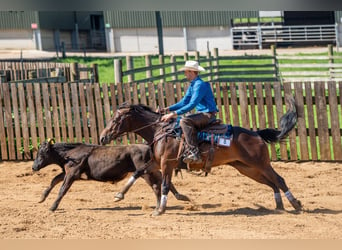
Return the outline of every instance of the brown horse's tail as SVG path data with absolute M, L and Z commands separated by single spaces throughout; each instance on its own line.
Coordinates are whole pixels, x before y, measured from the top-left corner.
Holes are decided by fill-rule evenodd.
M 289 109 L 280 119 L 279 125 L 280 129 L 281 130 L 269 129 L 270 128 L 257 131 L 258 135 L 264 139 L 267 143 L 275 142 L 279 141 L 285 138 L 289 132 L 293 129 L 297 122 L 297 114 L 294 97 L 293 96 L 289 96 L 287 100 L 289 105 Z

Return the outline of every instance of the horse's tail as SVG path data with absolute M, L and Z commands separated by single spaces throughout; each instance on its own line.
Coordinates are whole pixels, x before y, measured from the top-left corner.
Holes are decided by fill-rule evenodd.
M 293 129 L 297 122 L 297 114 L 294 97 L 293 96 L 289 96 L 287 100 L 289 105 L 289 109 L 280 119 L 279 125 L 280 129 L 281 130 L 271 129 L 270 128 L 257 131 L 258 135 L 264 139 L 267 143 L 275 142 L 279 141 L 285 138 L 289 132 Z

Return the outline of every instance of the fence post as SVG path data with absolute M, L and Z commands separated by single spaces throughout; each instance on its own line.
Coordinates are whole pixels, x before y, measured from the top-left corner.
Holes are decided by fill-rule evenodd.
M 334 45 L 330 44 L 328 46 L 328 51 L 329 63 L 333 64 L 334 63 L 333 54 L 333 46 Z
M 184 55 L 184 61 L 185 61 L 189 60 L 189 56 L 188 52 L 185 52 Z
M 123 82 L 122 69 L 122 61 L 119 59 L 114 59 L 114 80 L 115 84 L 121 83 Z
M 211 55 L 210 51 L 207 51 L 207 54 L 206 58 L 208 59 L 207 66 L 209 71 L 208 80 L 209 81 L 213 80 L 212 79 L 212 66 Z
M 199 61 L 200 55 L 199 51 L 196 51 L 195 54 L 195 60 Z
M 79 69 L 78 65 L 79 67 L 78 63 L 71 63 L 70 66 L 70 81 L 73 82 L 79 80 Z
M 62 58 L 66 58 L 65 45 L 64 41 L 63 43 L 62 41 L 60 48 L 62 52 Z
M 213 58 L 214 56 L 213 65 L 213 72 L 215 72 L 216 73 L 214 77 L 214 78 L 216 81 L 219 77 L 217 73 L 219 72 L 219 61 L 218 48 L 214 48 L 213 51 Z
M 332 64 L 334 63 L 333 54 L 333 47 L 330 43 L 328 46 L 328 53 L 329 63 L 330 65 L 329 70 L 330 78 L 334 78 L 334 69 Z
M 176 70 L 176 66 L 175 61 L 176 63 L 175 57 L 176 56 L 172 55 L 170 57 L 170 62 L 172 63 L 171 70 L 172 73 L 175 73 L 177 69 Z M 172 76 L 173 81 L 174 80 L 178 80 L 178 78 L 177 74 L 176 74 Z
M 340 44 L 339 37 L 339 23 L 336 22 L 335 25 L 335 29 L 336 43 L 336 49 L 338 53 L 339 51 Z
M 133 61 L 131 56 L 126 56 L 126 61 L 127 71 L 133 69 Z M 130 73 L 129 75 L 128 73 L 128 81 L 129 83 L 134 81 L 134 74 Z
M 259 23 L 257 30 L 258 44 L 259 49 L 260 49 L 264 48 L 262 46 L 262 34 L 260 25 Z
M 159 64 L 161 65 L 160 70 L 160 75 L 163 76 L 164 76 L 160 81 L 161 82 L 165 82 L 165 74 L 164 64 L 165 60 L 164 59 L 164 55 L 159 55 Z
M 280 80 L 279 77 L 279 70 L 277 61 L 276 52 L 276 47 L 275 45 L 271 45 L 271 51 L 273 59 L 272 58 L 272 63 L 274 66 L 275 75 L 274 76 L 278 81 Z
M 98 66 L 98 64 L 92 64 L 92 74 L 91 78 L 93 79 L 93 82 L 98 83 L 99 81 Z
M 149 69 L 146 70 L 146 78 L 151 78 L 152 76 L 152 72 L 150 66 L 151 68 L 151 59 L 150 55 L 146 55 L 145 58 L 145 66 L 149 68 Z

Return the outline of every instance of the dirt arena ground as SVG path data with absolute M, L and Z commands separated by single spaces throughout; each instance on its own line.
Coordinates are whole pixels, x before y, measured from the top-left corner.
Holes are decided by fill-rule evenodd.
M 61 202 L 59 208 L 53 213 L 49 209 L 57 195 L 60 185 L 56 186 L 44 203 L 38 203 L 43 190 L 47 187 L 53 177 L 61 171 L 57 165 L 51 165 L 34 174 L 31 169 L 32 161 L 27 162 L 0 162 L 0 239 L 342 239 L 342 163 L 291 163 L 274 162 L 273 166 L 280 175 L 284 177 L 291 191 L 304 205 L 303 212 L 295 212 L 283 194 L 285 211 L 276 211 L 271 189 L 239 174 L 236 170 L 228 166 L 215 167 L 208 177 L 199 176 L 183 171 L 182 176 L 174 177 L 174 183 L 178 191 L 192 198 L 191 202 L 178 201 L 170 193 L 167 213 L 156 218 L 151 216 L 155 203 L 154 195 L 144 181 L 139 179 L 121 202 L 114 203 L 113 196 L 127 180 L 114 184 L 91 181 L 76 181 Z

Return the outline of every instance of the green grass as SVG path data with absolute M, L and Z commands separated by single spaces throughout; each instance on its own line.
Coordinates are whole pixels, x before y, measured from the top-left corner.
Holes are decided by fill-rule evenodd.
M 56 60 L 56 61 L 68 63 L 77 62 L 81 64 L 85 64 L 90 67 L 93 64 L 98 64 L 99 74 L 99 79 L 100 83 L 114 83 L 114 59 L 118 59 L 118 57 L 114 58 L 84 57 L 67 57 L 69 58 Z M 219 65 L 232 66 L 250 64 L 259 65 L 268 64 L 272 64 L 272 59 L 248 59 L 244 59 L 219 60 Z M 272 77 L 272 74 L 254 74 L 253 71 L 264 70 L 272 70 L 274 67 L 251 68 L 247 68 L 242 66 L 236 69 L 232 68 L 221 70 L 226 71 L 227 76 L 229 76 L 229 72 L 240 71 L 245 71 L 251 73 L 248 77 Z M 282 64 L 289 64 L 293 63 L 297 64 L 314 63 L 327 63 L 328 60 L 318 60 L 313 57 L 313 59 L 307 59 L 299 60 L 301 59 L 291 60 L 279 59 L 278 62 Z M 311 71 L 315 72 L 320 71 L 327 71 L 327 68 L 297 68 L 293 67 L 293 68 L 280 69 L 280 72 L 303 71 Z M 138 68 L 145 67 L 145 56 L 133 56 L 133 62 L 134 68 Z M 299 53 L 294 56 L 327 56 L 329 52 L 323 52 L 321 53 Z M 146 72 L 139 72 L 134 75 L 134 80 L 142 80 L 146 78 Z M 153 55 L 151 58 L 151 65 L 160 65 L 158 55 Z M 157 69 L 152 71 L 152 76 L 159 76 L 161 70 Z M 123 70 L 126 70 L 126 57 L 121 57 L 123 66 Z M 176 62 L 183 62 L 184 60 L 183 56 L 176 56 Z M 242 73 L 238 75 L 233 75 L 231 77 L 242 78 L 247 76 Z M 165 56 L 165 63 L 170 63 L 170 56 Z M 165 70 L 165 74 L 171 73 L 171 68 L 167 67 Z M 334 52 L 334 56 L 341 56 L 342 52 Z M 335 59 L 335 63 L 342 63 L 342 59 Z M 183 76 L 182 73 L 180 73 L 177 78 L 182 80 Z M 190 55 L 188 59 L 192 60 L 196 57 Z M 169 76 L 165 81 L 170 81 L 173 79 Z M 127 83 L 127 75 L 123 81 Z M 201 55 L 200 59 L 204 59 L 205 57 Z M 207 63 L 202 63 L 205 68 Z
M 114 58 L 106 58 L 86 57 L 68 57 L 68 58 L 56 60 L 56 62 L 67 63 L 74 63 L 76 62 L 80 64 L 84 64 L 90 67 L 94 64 L 98 64 L 99 75 L 99 79 L 100 83 L 114 83 Z

